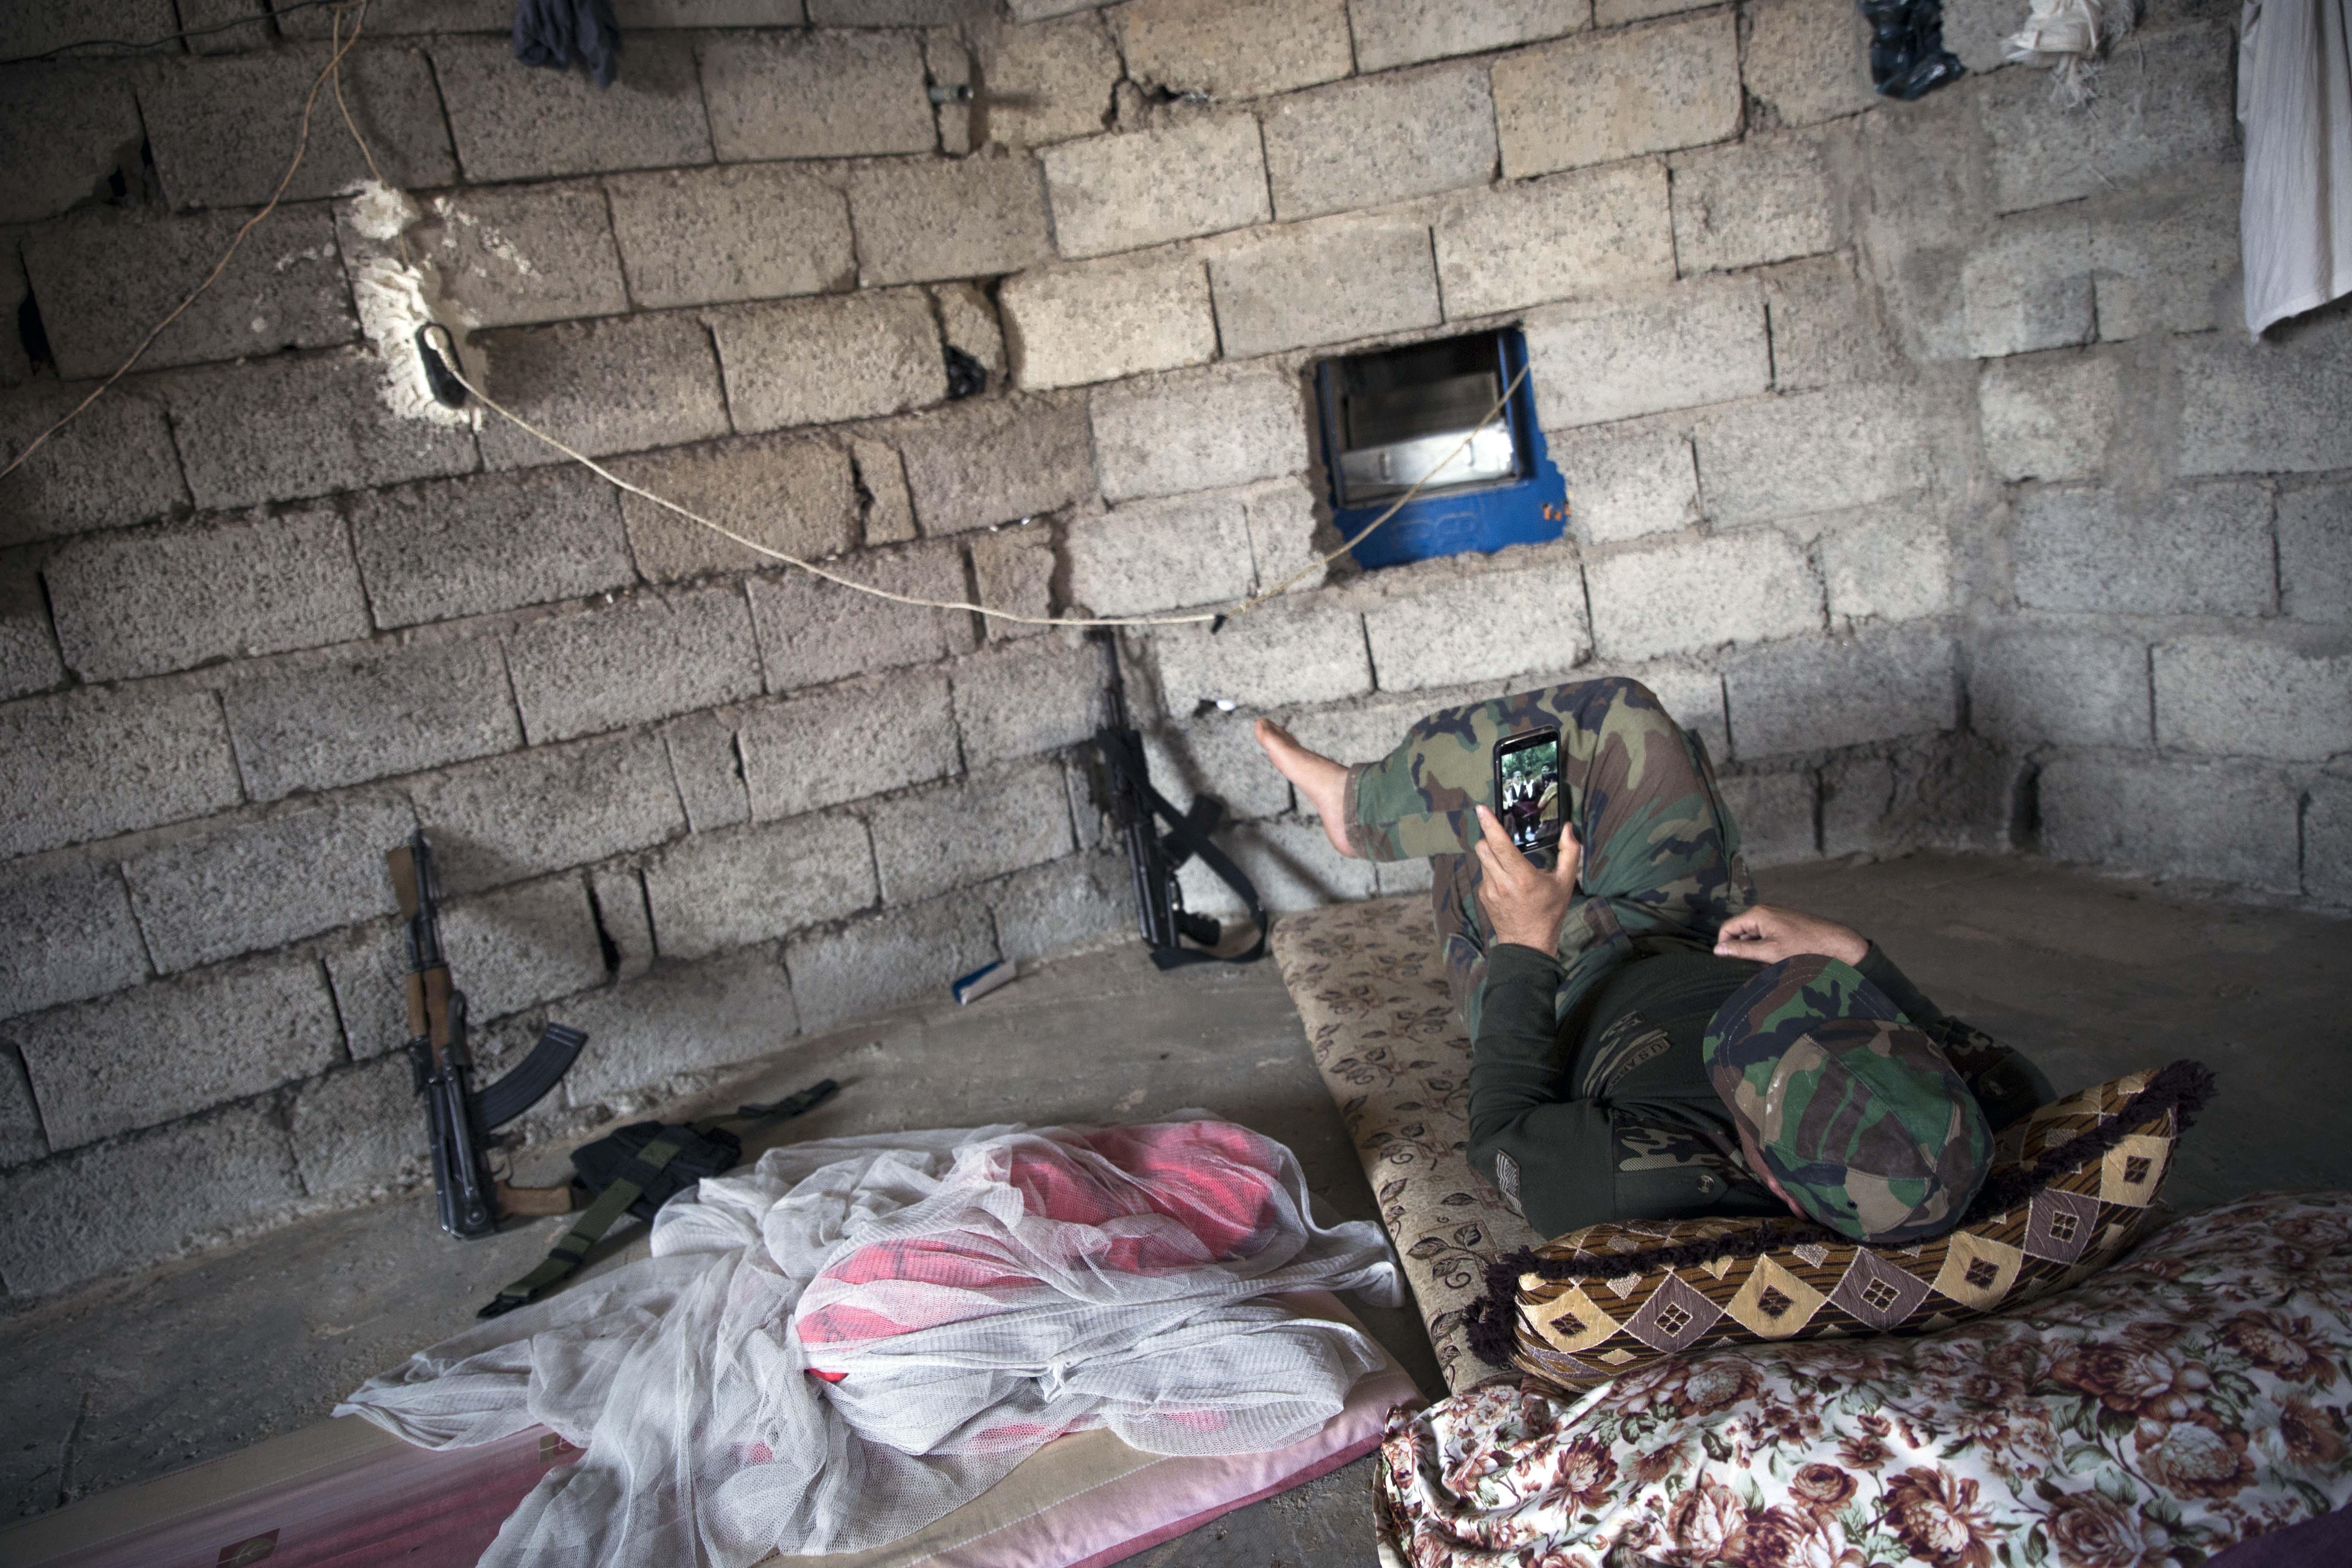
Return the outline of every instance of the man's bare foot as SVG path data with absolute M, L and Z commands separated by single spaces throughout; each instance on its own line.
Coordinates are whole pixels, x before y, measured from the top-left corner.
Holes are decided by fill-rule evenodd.
M 1294 785 L 1319 819 L 1333 847 L 1343 857 L 1359 858 L 1347 841 L 1344 816 L 1348 767 L 1304 747 L 1282 726 L 1262 717 L 1255 723 L 1253 734 L 1280 773 Z

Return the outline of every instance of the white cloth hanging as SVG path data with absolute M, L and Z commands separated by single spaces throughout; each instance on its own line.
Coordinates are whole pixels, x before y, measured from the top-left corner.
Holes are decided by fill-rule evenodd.
M 2248 0 L 2242 12 L 2237 112 L 2246 135 L 2242 228 L 2245 321 L 2250 332 L 2258 335 L 2274 321 L 2309 310 L 2352 290 L 2352 37 L 2347 37 L 2347 0 Z

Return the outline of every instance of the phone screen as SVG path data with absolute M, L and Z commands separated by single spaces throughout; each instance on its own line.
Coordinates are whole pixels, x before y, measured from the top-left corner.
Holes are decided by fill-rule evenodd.
M 1554 732 L 1516 746 L 1507 742 L 1497 750 L 1496 767 L 1501 821 L 1516 847 L 1524 851 L 1558 843 L 1560 831 L 1560 800 L 1558 735 Z

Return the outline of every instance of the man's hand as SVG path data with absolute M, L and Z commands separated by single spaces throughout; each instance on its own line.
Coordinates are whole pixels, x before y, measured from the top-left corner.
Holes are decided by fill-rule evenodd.
M 1558 864 L 1549 873 L 1537 868 L 1517 849 L 1492 811 L 1483 805 L 1476 807 L 1483 836 L 1475 847 L 1484 871 L 1477 897 L 1496 940 L 1555 953 L 1561 923 L 1573 898 L 1580 860 L 1580 847 L 1570 831 L 1564 830 L 1557 847 Z
M 1801 954 L 1818 954 L 1857 965 L 1867 953 L 1869 942 L 1855 931 L 1835 922 L 1791 910 L 1758 905 L 1723 923 L 1714 950 L 1717 955 L 1769 963 Z

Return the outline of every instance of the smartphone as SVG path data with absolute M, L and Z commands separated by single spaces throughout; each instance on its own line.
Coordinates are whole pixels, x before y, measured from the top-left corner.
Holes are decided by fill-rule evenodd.
M 1555 727 L 1521 732 L 1498 741 L 1494 751 L 1496 812 L 1515 846 L 1524 853 L 1555 845 L 1560 837 L 1563 824 L 1563 797 L 1559 764 L 1559 731 Z

